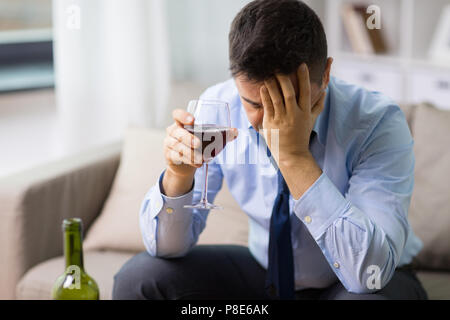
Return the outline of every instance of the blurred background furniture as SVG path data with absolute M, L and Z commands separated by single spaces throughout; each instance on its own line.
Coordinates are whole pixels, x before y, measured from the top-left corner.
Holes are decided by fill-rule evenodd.
M 127 129 L 130 125 L 162 129 L 171 121 L 170 112 L 175 108 L 185 108 L 188 100 L 199 95 L 207 86 L 228 79 L 228 30 L 234 15 L 251 0 L 143 0 L 128 2 L 121 0 L 0 0 L 0 210 L 0 298 L 48 298 L 50 285 L 63 268 L 61 224 L 62 218 L 77 216 L 83 218 L 86 233 L 85 252 L 86 268 L 99 283 L 103 299 L 110 298 L 113 275 L 128 258 L 143 249 L 136 217 L 143 194 L 153 184 L 164 166 L 158 153 L 151 154 L 151 146 L 160 145 L 162 131 Z M 436 35 L 448 31 L 441 22 L 450 0 L 305 0 L 321 18 L 327 34 L 329 54 L 334 58 L 332 74 L 352 83 L 382 92 L 403 105 L 416 142 L 416 182 L 409 220 L 426 245 L 419 258 L 420 276 L 432 298 L 450 298 L 450 253 L 449 158 L 449 118 L 450 100 L 450 61 L 439 59 L 430 53 Z M 217 200 L 227 209 L 221 214 L 212 214 L 199 242 L 206 243 L 222 242 L 246 244 L 247 220 L 224 187 Z M 382 29 L 364 33 L 364 20 L 356 21 L 366 45 L 364 51 L 346 27 L 346 14 L 354 15 L 373 5 L 379 8 Z M 381 44 L 373 39 L 373 32 L 383 41 L 383 50 L 374 50 Z M 223 224 L 229 224 L 233 233 L 224 233 Z M 425 106 L 422 102 L 432 103 L 436 108 Z
M 123 143 L 114 144 L 13 176 L 0 183 L 0 242 L 2 257 L 0 264 L 0 298 L 35 299 L 49 299 L 51 286 L 63 269 L 61 219 L 75 216 L 83 219 L 87 234 L 85 242 L 85 269 L 98 281 L 102 299 L 110 299 L 114 275 L 125 261 L 144 248 L 140 236 L 138 224 L 138 210 L 143 196 L 154 183 L 164 167 L 164 160 L 161 154 L 163 131 L 135 128 L 130 128 Z M 450 174 L 450 154 L 446 148 L 450 134 L 450 112 L 438 110 L 427 104 L 402 106 L 415 139 L 416 169 L 416 183 L 410 210 L 410 221 L 416 233 L 424 242 L 424 248 L 418 257 L 419 276 L 431 299 L 450 299 L 450 204 L 448 196 L 448 178 Z M 226 208 L 223 212 L 211 212 L 206 227 L 198 243 L 224 243 L 247 244 L 247 219 L 224 185 L 216 201 Z

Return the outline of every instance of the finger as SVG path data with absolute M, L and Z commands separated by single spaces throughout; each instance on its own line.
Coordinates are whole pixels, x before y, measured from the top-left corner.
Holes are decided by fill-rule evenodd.
M 326 94 L 326 90 L 323 90 L 321 93 L 320 97 L 316 104 L 313 107 L 311 111 L 312 115 L 316 117 L 323 111 L 325 102 Z
M 232 141 L 236 139 L 239 133 L 237 128 L 230 128 L 232 129 L 227 130 L 226 135 L 226 141 L 227 143 Z
M 262 103 L 264 110 L 264 117 L 268 117 L 269 119 L 273 119 L 274 115 L 274 109 L 270 95 L 268 90 L 266 86 L 264 84 L 260 89 L 260 94 Z
M 170 131 L 168 127 L 169 132 L 167 136 L 168 137 L 185 145 L 190 148 L 200 148 L 201 146 L 201 142 L 199 138 L 200 137 L 195 136 L 185 129 L 180 127 L 179 128 L 177 124 L 173 124 L 174 128 Z
M 169 150 L 169 155 L 171 159 L 175 162 L 181 161 L 182 163 L 196 167 L 201 167 L 203 162 L 201 153 L 192 149 L 187 147 L 180 143 L 175 143 L 177 144 L 167 146 Z
M 174 150 L 169 148 L 167 154 L 168 159 L 169 163 L 177 165 L 179 165 L 183 164 L 183 156 L 178 152 Z
M 178 126 L 174 128 L 170 134 L 170 136 L 174 138 L 189 147 L 198 148 L 201 146 L 201 142 L 199 138 L 196 136 L 192 134 L 185 129 Z
M 176 109 L 172 111 L 172 116 L 176 123 L 182 126 L 185 125 L 192 125 L 194 122 L 194 116 L 185 110 L 181 109 Z
M 166 131 L 167 135 L 171 135 L 173 131 L 174 130 L 179 127 L 177 124 L 178 123 L 172 123 L 171 125 L 166 128 Z
M 311 99 L 310 95 L 311 95 L 309 72 L 307 65 L 303 62 L 300 67 L 299 66 L 297 74 L 299 89 L 299 97 L 298 104 L 303 111 L 305 111 L 309 112 L 310 110 Z
M 284 104 L 286 112 L 286 114 L 290 115 L 294 115 L 295 108 L 297 105 L 296 97 L 294 88 L 291 80 L 288 76 L 280 74 L 277 74 L 276 77 L 281 87 L 284 99 Z
M 269 92 L 271 99 L 274 111 L 274 119 L 278 119 L 284 115 L 285 111 L 284 102 L 279 89 L 278 86 L 277 81 L 273 78 L 270 79 L 265 81 L 265 85 L 267 88 Z
M 193 148 L 192 146 L 186 145 L 174 138 L 175 137 L 168 136 L 167 138 L 166 136 L 164 143 L 167 148 L 170 148 L 183 153 L 187 153 L 190 150 L 200 152 L 201 149 L 199 148 Z

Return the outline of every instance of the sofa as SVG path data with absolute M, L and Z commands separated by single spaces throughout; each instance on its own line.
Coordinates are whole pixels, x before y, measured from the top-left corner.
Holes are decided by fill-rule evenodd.
M 162 141 L 165 131 L 131 127 L 127 131 L 122 141 L 35 168 L 0 180 L 0 299 L 50 299 L 52 286 L 55 280 L 64 270 L 63 246 L 61 225 L 63 218 L 78 217 L 84 221 L 84 262 L 86 270 L 99 284 L 101 299 L 111 299 L 114 276 L 123 264 L 134 255 L 144 249 L 138 223 L 138 214 L 143 196 L 156 181 L 165 165 L 162 153 Z M 415 171 L 415 186 L 408 216 L 414 230 L 424 243 L 424 247 L 415 261 L 418 275 L 431 299 L 450 299 L 450 176 L 450 112 L 436 109 L 428 104 L 402 106 L 415 141 L 416 166 Z M 211 212 L 205 229 L 199 238 L 199 244 L 226 243 L 247 245 L 247 217 L 240 209 L 225 184 L 215 200 L 225 209 Z

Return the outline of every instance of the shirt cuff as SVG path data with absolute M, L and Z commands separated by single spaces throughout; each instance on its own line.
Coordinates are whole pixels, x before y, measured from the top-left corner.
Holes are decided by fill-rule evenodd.
M 161 192 L 162 188 L 162 180 L 166 171 L 164 170 L 160 177 L 158 185 L 160 195 L 163 201 L 159 211 L 159 217 L 163 214 L 167 214 L 172 216 L 172 218 L 176 220 L 177 216 L 181 215 L 183 211 L 190 210 L 183 207 L 185 206 L 183 205 L 192 204 L 193 195 L 194 191 L 194 182 L 190 191 L 180 196 L 174 197 L 170 197 L 165 195 Z
M 330 225 L 347 211 L 350 206 L 350 202 L 344 197 L 325 173 L 323 173 L 308 190 L 297 200 L 294 199 L 294 212 L 297 216 L 306 226 L 314 239 L 318 240 Z
M 160 176 L 158 183 L 151 189 L 142 206 L 140 216 L 140 225 L 144 243 L 148 252 L 155 257 L 157 251 L 156 246 L 159 223 L 163 221 L 166 223 L 168 222 L 186 219 L 187 214 L 183 214 L 178 211 L 189 210 L 182 207 L 185 206 L 183 205 L 192 203 L 193 189 L 184 195 L 177 197 L 169 197 L 162 194 L 161 189 L 162 180 L 164 176 L 165 169 Z M 180 214 L 173 214 L 176 212 Z

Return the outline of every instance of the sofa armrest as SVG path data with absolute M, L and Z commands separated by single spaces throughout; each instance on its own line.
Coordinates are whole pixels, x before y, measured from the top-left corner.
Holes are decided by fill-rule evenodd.
M 79 217 L 83 220 L 85 232 L 100 212 L 104 202 L 107 197 L 120 161 L 121 142 L 41 166 L 0 180 L 0 250 L 1 254 L 0 265 L 0 299 L 13 299 L 15 295 L 15 287 L 20 278 L 27 270 L 40 262 L 55 256 L 61 255 L 63 251 L 61 223 L 63 219 L 70 217 Z

